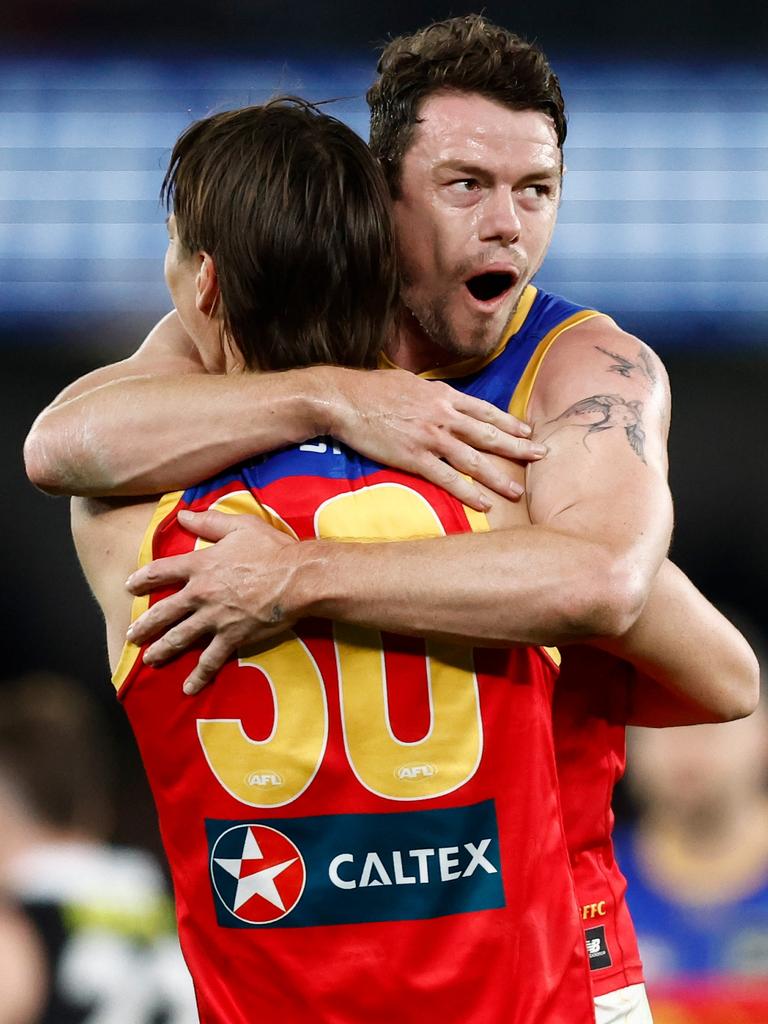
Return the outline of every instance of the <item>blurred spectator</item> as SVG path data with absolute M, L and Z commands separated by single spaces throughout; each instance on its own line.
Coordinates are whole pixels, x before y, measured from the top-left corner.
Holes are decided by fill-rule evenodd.
M 35 675 L 0 685 L 0 993 L 0 1024 L 152 1024 L 190 1024 L 197 1019 L 192 988 L 174 936 L 172 910 L 164 878 L 155 862 L 141 851 L 109 847 L 105 840 L 110 828 L 108 744 L 95 707 L 78 685 L 58 676 Z
M 768 977 L 768 716 L 763 703 L 750 718 L 726 724 L 659 730 L 633 730 L 629 760 L 631 784 L 643 807 L 636 828 L 619 834 L 618 857 L 628 881 L 629 903 L 638 932 L 646 973 L 650 980 L 683 975 Z

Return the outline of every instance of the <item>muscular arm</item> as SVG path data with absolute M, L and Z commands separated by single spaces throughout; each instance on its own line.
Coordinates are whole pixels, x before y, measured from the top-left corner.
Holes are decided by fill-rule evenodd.
M 539 458 L 545 452 L 526 439 L 530 431 L 515 418 L 440 382 L 428 382 L 402 370 L 363 371 L 325 365 L 270 373 L 221 373 L 221 366 L 206 364 L 173 312 L 155 327 L 138 351 L 128 359 L 97 370 L 68 386 L 36 420 L 25 443 L 25 460 L 29 479 L 48 493 L 87 496 L 137 496 L 184 488 L 251 456 L 328 433 L 371 458 L 423 476 L 479 510 L 488 506 L 475 481 L 506 497 L 519 497 L 522 490 L 506 470 L 484 453 L 495 453 L 510 458 Z
M 26 470 L 33 483 L 50 493 L 88 495 L 144 495 L 187 486 L 250 455 L 315 435 L 320 421 L 321 400 L 308 385 L 306 370 L 266 375 L 223 375 L 205 364 L 174 312 L 162 319 L 134 355 L 118 363 L 98 369 L 67 387 L 36 420 L 25 443 Z
M 747 716 L 756 708 L 759 695 L 759 664 L 748 643 L 736 628 L 714 608 L 678 568 L 667 560 L 662 566 L 643 611 L 631 629 L 619 640 L 599 640 L 596 645 L 634 663 L 638 673 L 631 695 L 631 724 L 655 727 L 727 721 Z
M 324 540 L 287 544 L 260 522 L 221 525 L 214 515 L 202 520 L 202 533 L 219 543 L 203 552 L 151 564 L 132 577 L 132 592 L 141 594 L 168 583 L 187 583 L 177 595 L 157 604 L 134 628 L 133 639 L 142 643 L 178 622 L 152 649 L 149 657 L 162 661 L 204 634 L 216 633 L 218 657 L 242 644 L 272 636 L 302 616 L 317 615 L 398 632 L 492 643 L 557 643 L 597 635 L 622 635 L 639 614 L 667 547 L 671 528 L 671 505 L 666 479 L 667 388 L 662 366 L 636 339 L 629 338 L 608 321 L 580 325 L 559 342 L 544 362 L 531 408 L 537 434 L 549 445 L 549 456 L 528 470 L 529 506 L 534 523 L 495 532 L 391 543 L 350 544 Z M 615 383 L 609 370 L 619 351 L 640 362 L 643 372 Z M 608 411 L 593 398 L 605 394 L 619 395 Z M 232 595 L 232 566 L 237 566 L 238 595 Z M 207 679 L 220 666 L 213 660 L 205 668 Z M 611 359 L 598 347 L 602 342 L 611 345 Z
M 301 611 L 402 632 L 473 637 L 496 642 L 561 642 L 590 634 L 621 635 L 637 617 L 667 549 L 671 530 L 671 504 L 666 478 L 667 387 L 663 367 L 650 351 L 606 320 L 583 323 L 561 338 L 544 362 L 529 410 L 535 435 L 550 448 L 547 458 L 529 467 L 527 490 L 532 524 L 486 535 L 465 535 L 409 544 L 356 546 L 311 542 L 296 549 L 287 596 L 288 610 L 293 599 Z M 643 367 L 632 375 L 616 379 L 610 369 L 618 353 Z M 603 355 L 607 345 L 614 357 Z

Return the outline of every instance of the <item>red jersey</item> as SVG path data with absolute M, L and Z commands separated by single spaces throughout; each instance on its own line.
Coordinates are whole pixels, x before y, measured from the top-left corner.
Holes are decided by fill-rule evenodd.
M 582 918 L 594 993 L 599 996 L 644 981 L 634 926 L 626 902 L 626 881 L 615 858 L 612 837 L 614 819 L 611 804 L 614 789 L 624 772 L 628 690 L 634 670 L 629 664 L 597 650 L 579 647 L 566 649 L 556 687 L 553 711 L 555 742 L 563 817 Z
M 627 665 L 603 655 L 602 671 L 612 673 L 598 680 L 592 671 L 577 674 L 569 667 L 557 685 L 555 705 L 555 739 L 564 817 L 595 993 L 602 994 L 643 980 L 634 929 L 624 898 L 626 883 L 613 854 L 611 835 L 613 818 L 610 807 L 614 786 L 623 773 L 625 760 L 625 718 L 620 702 Z M 541 364 L 554 344 L 568 345 L 567 332 L 573 327 L 601 314 L 530 286 L 524 292 L 506 336 L 491 358 L 467 360 L 455 366 L 426 372 L 421 376 L 446 380 L 456 389 L 487 401 L 526 420 L 527 407 Z M 566 667 L 570 661 L 570 651 L 566 651 Z
M 594 1020 L 588 970 L 560 814 L 551 728 L 551 694 L 557 670 L 551 654 L 539 648 L 473 650 L 312 619 L 226 666 L 214 684 L 192 699 L 180 688 L 197 655 L 193 652 L 158 670 L 143 666 L 136 648 L 127 647 L 115 680 L 137 737 L 154 795 L 176 893 L 180 939 L 196 985 L 202 1024 L 252 1024 L 257 1021 L 393 1024 L 586 1024 Z M 194 541 L 175 521 L 179 508 L 258 513 L 301 539 L 317 536 L 356 539 L 436 535 L 484 528 L 484 519 L 425 482 L 380 467 L 323 441 L 275 453 L 161 503 L 143 550 L 143 560 L 190 550 Z

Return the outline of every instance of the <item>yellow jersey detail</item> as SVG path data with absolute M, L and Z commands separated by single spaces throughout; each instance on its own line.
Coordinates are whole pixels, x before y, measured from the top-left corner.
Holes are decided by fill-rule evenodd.
M 498 357 L 504 350 L 509 342 L 522 327 L 534 302 L 538 290 L 533 285 L 527 285 L 523 292 L 514 313 L 499 342 L 491 353 L 483 357 L 475 356 L 450 365 L 423 371 L 417 375 L 425 379 L 434 379 L 445 380 L 469 375 L 478 371 Z M 380 368 L 399 368 L 382 352 L 379 362 Z
M 210 768 L 222 787 L 239 802 L 252 807 L 262 808 L 283 806 L 298 798 L 314 779 L 324 757 L 328 733 L 328 713 L 325 689 L 317 663 L 303 642 L 292 631 L 286 631 L 282 639 L 268 642 L 260 652 L 237 660 L 240 668 L 258 669 L 267 680 L 274 705 L 274 726 L 269 736 L 260 740 L 253 739 L 245 731 L 240 719 L 197 719 L 198 738 Z
M 316 509 L 314 522 L 315 536 L 322 538 L 362 541 L 417 539 L 442 535 L 445 531 L 436 512 L 426 498 L 406 485 L 395 483 L 381 483 L 333 496 L 325 501 Z
M 565 319 L 544 336 L 537 346 L 523 373 L 510 401 L 508 412 L 521 420 L 526 420 L 529 401 L 542 363 L 553 344 L 561 334 L 575 326 L 595 317 L 606 315 L 594 310 L 582 310 Z
M 477 533 L 489 532 L 490 528 L 486 513 L 478 511 L 464 504 L 463 508 L 472 532 Z
M 183 495 L 182 490 L 166 494 L 159 500 L 142 540 L 138 554 L 137 569 L 152 561 L 154 535 L 160 524 L 177 504 Z M 140 652 L 140 647 L 126 640 L 117 665 L 112 675 L 112 682 L 116 690 L 119 691 L 134 665 Z M 131 623 L 137 620 L 149 607 L 150 599 L 148 595 L 133 598 L 131 609 Z
M 274 528 L 283 532 L 298 540 L 297 534 L 283 518 L 273 509 L 259 502 L 249 490 L 245 489 L 227 494 L 213 503 L 208 510 L 234 515 L 253 515 L 257 516 Z M 211 546 L 211 542 L 198 538 L 195 545 L 196 550 Z
M 426 641 L 423 684 L 429 688 L 430 724 L 425 736 L 415 741 L 400 741 L 391 728 L 387 692 L 387 669 L 379 630 L 335 623 L 334 630 L 344 740 L 350 765 L 362 786 L 387 799 L 404 801 L 437 798 L 464 785 L 476 772 L 483 748 L 482 720 L 472 650 L 434 641 Z M 269 736 L 258 740 L 248 735 L 240 719 L 198 720 L 198 737 L 209 766 L 221 785 L 238 801 L 252 807 L 282 807 L 296 799 L 310 785 L 321 765 L 328 737 L 328 710 L 321 674 L 310 651 L 296 635 L 288 631 L 282 640 L 238 661 L 239 668 L 256 668 L 265 676 L 274 704 L 274 726 Z M 426 498 L 406 485 L 383 482 L 336 495 L 323 502 L 315 512 L 314 531 L 317 537 L 354 541 L 393 539 L 445 535 L 443 524 Z M 249 492 L 235 492 L 212 507 L 268 516 Z M 469 512 L 481 528 L 488 529 L 485 515 Z
M 344 739 L 350 763 L 361 785 L 383 798 L 403 801 L 436 798 L 463 786 L 476 772 L 482 752 L 483 742 L 479 695 L 472 650 L 436 641 L 426 641 L 425 682 L 429 689 L 430 724 L 426 734 L 419 741 L 400 741 L 391 729 L 387 693 L 387 669 L 379 630 L 334 622 Z M 445 535 L 443 524 L 425 497 L 405 485 L 387 483 L 369 486 L 332 497 L 319 507 L 314 518 L 317 537 L 354 540 L 396 540 Z M 482 528 L 488 529 L 485 515 L 470 512 Z
M 557 647 L 551 647 L 545 646 L 541 648 L 551 659 L 558 668 L 560 667 L 562 659 L 561 654 Z

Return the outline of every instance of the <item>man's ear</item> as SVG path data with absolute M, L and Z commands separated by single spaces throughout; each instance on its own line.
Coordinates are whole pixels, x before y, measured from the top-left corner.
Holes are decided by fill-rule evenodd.
M 204 251 L 201 255 L 201 261 L 196 278 L 196 306 L 199 311 L 210 318 L 216 314 L 220 299 L 220 292 L 215 264 L 212 257 Z

